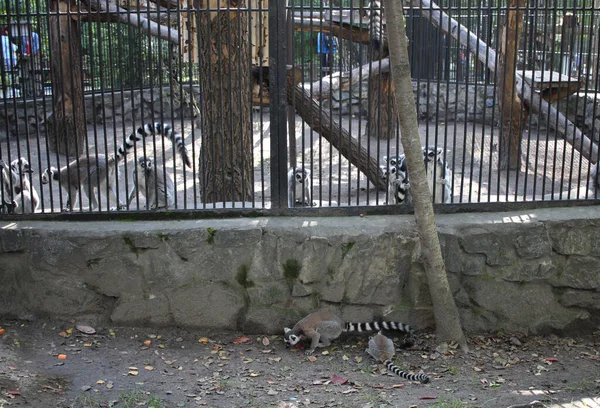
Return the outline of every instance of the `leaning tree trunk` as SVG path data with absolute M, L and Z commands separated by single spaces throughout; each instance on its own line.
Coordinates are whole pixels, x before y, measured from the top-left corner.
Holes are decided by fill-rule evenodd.
M 240 11 L 247 7 L 247 0 L 236 1 L 236 8 L 209 13 L 201 9 L 198 13 L 200 21 L 198 25 L 200 34 L 199 57 L 202 93 L 202 143 L 198 174 L 201 186 L 202 202 L 237 201 L 251 201 L 253 184 L 253 149 L 250 110 L 250 58 L 248 33 L 249 11 Z M 227 8 L 227 4 L 220 7 Z
M 427 275 L 429 288 L 432 300 L 437 333 L 440 341 L 449 340 L 457 341 L 463 348 L 467 347 L 458 312 L 449 284 L 446 273 L 435 222 L 432 199 L 427 182 L 420 141 L 415 103 L 413 96 L 408 55 L 404 16 L 402 10 L 402 3 L 395 0 L 384 0 L 387 17 L 387 23 L 392 76 L 396 88 L 395 97 L 401 129 L 403 147 L 407 162 L 407 166 L 411 176 L 411 188 L 413 203 Z
M 84 138 L 86 131 L 84 112 L 84 97 L 82 85 L 81 48 L 81 34 L 79 22 L 65 14 L 58 15 L 58 12 L 65 13 L 68 8 L 68 4 L 59 0 L 51 0 L 50 5 L 49 28 L 50 35 L 51 71 L 53 94 L 53 112 L 47 121 L 47 126 L 49 149 L 54 152 L 73 158 L 77 157 L 84 152 Z
M 501 43 L 499 59 L 499 69 L 498 73 L 499 83 L 500 103 L 502 114 L 502 122 L 501 137 L 499 149 L 500 169 L 517 170 L 520 166 L 520 150 L 523 127 L 528 115 L 516 88 L 517 48 L 523 28 L 523 17 L 526 0 L 509 0 L 506 18 L 501 27 Z

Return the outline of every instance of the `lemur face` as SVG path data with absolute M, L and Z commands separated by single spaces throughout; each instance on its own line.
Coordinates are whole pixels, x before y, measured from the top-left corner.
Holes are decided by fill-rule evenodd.
M 422 151 L 423 151 L 423 158 L 425 163 L 433 162 L 434 161 L 442 154 L 443 150 L 442 148 L 437 148 L 434 146 L 430 146 L 428 147 L 424 147 Z
M 24 175 L 26 173 L 33 173 L 33 171 L 30 166 L 28 160 L 23 157 L 16 159 L 11 163 L 11 169 L 20 175 Z
M 307 178 L 307 175 L 305 170 L 303 169 L 297 169 L 295 172 L 295 178 L 296 182 L 300 183 Z
M 298 335 L 292 333 L 288 333 L 292 330 L 288 328 L 285 328 L 284 341 L 286 345 L 286 347 L 289 347 L 295 345 L 300 341 L 302 337 Z
M 138 160 L 138 165 L 143 169 L 147 170 L 151 170 L 153 167 L 153 160 L 150 158 L 140 157 Z
M 58 170 L 56 168 L 52 167 L 51 167 L 45 170 L 41 178 L 42 184 L 47 184 L 52 180 L 54 173 L 55 175 Z

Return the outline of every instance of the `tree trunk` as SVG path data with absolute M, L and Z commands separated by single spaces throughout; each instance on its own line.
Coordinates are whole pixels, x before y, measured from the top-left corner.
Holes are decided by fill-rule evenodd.
M 250 112 L 250 47 L 248 35 L 249 17 L 248 11 L 239 11 L 247 6 L 247 0 L 239 0 L 236 8 L 226 11 L 213 12 L 199 11 L 199 26 L 200 41 L 199 45 L 200 81 L 202 89 L 202 143 L 198 174 L 203 202 L 251 201 L 253 188 L 253 145 Z
M 393 97 L 389 94 L 393 92 L 393 83 L 388 72 L 383 72 L 378 75 L 372 75 L 369 79 L 369 104 L 367 128 L 367 134 L 378 138 L 382 140 L 387 140 L 396 137 L 397 121 L 396 105 Z M 379 65 L 379 61 L 374 61 L 373 65 Z
M 523 28 L 523 17 L 526 0 L 509 0 L 506 18 L 501 27 L 500 35 L 501 43 L 499 58 L 498 84 L 500 96 L 499 100 L 502 114 L 502 124 L 499 151 L 500 169 L 517 170 L 520 166 L 520 150 L 523 127 L 528 115 L 527 111 L 517 93 L 515 77 L 517 66 L 517 48 Z
M 81 33 L 79 23 L 64 14 L 59 15 L 54 13 L 67 12 L 68 6 L 64 1 L 52 0 L 50 4 L 49 29 L 50 35 L 51 69 L 54 111 L 47 121 L 47 126 L 49 149 L 54 152 L 73 158 L 77 157 L 84 152 L 84 140 L 86 132 L 84 105 L 84 97 L 82 85 L 81 48 Z
M 450 340 L 455 341 L 463 348 L 467 348 L 466 341 L 463 333 L 457 308 L 448 282 L 436 227 L 431 195 L 428 187 L 422 153 L 422 149 L 419 135 L 416 109 L 412 89 L 408 51 L 408 42 L 405 30 L 405 22 L 402 10 L 402 3 L 395 0 L 384 0 L 387 22 L 392 78 L 396 88 L 395 97 L 398 110 L 398 118 L 401 126 L 402 142 L 411 179 L 411 189 L 414 208 L 432 301 L 437 333 L 440 341 Z

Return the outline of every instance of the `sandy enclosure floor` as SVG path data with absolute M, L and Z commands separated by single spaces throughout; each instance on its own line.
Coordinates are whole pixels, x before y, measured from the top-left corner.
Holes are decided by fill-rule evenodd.
M 587 199 L 593 197 L 589 177 L 590 163 L 551 131 L 533 129 L 525 133 L 521 146 L 524 154 L 519 171 L 498 171 L 498 128 L 471 123 L 420 124 L 420 132 L 423 144 L 440 146 L 446 150 L 446 157 L 453 174 L 453 203 L 465 203 L 544 200 L 557 199 Z M 326 140 L 314 132 L 296 116 L 296 138 L 297 164 L 311 170 L 311 189 L 314 202 L 319 206 L 381 205 L 387 201 L 386 192 L 377 189 Z M 183 168 L 181 160 L 177 160 L 177 169 L 173 168 L 174 154 L 169 142 L 164 144 L 161 138 L 149 138 L 144 145 L 138 143 L 136 153 L 130 153 L 127 163 L 121 165 L 117 185 L 118 198 L 124 203 L 133 184 L 132 171 L 136 156 L 145 155 L 158 157 L 175 180 L 177 192 L 176 209 L 230 207 L 231 203 L 202 203 L 200 187 L 195 176 L 201 144 L 201 132 L 189 121 L 175 123 L 175 128 L 184 134 L 188 149 L 195 159 L 193 169 Z M 65 159 L 47 151 L 45 135 L 34 135 L 17 137 L 12 136 L 0 142 L 0 154 L 5 160 L 23 156 L 29 159 L 34 170 L 32 181 L 42 199 L 42 205 L 38 211 L 60 211 L 66 201 L 66 193 L 54 182 L 52 186 L 40 184 L 40 175 L 49 163 L 55 167 L 66 165 Z M 269 208 L 271 196 L 270 179 L 271 130 L 268 112 L 254 111 L 253 116 L 253 155 L 254 165 L 253 202 L 242 204 L 248 207 Z M 377 140 L 366 133 L 367 121 L 346 116 L 341 118 L 344 127 L 374 156 L 381 158 L 400 154 L 402 150 L 399 139 Z M 133 129 L 133 124 L 104 126 L 98 125 L 88 127 L 87 141 L 89 156 L 114 152 L 116 147 Z M 138 201 L 135 197 L 129 209 L 146 209 L 145 199 L 141 194 Z M 84 196 L 75 208 L 89 209 L 88 199 Z M 107 209 L 104 191 L 101 210 Z
M 285 349 L 281 335 L 245 335 L 238 333 L 213 333 L 175 329 L 95 327 L 96 334 L 89 335 L 79 332 L 73 323 L 0 321 L 0 327 L 7 331 L 0 338 L 0 407 L 62 408 L 139 407 L 261 407 L 298 408 L 303 407 L 398 408 L 526 408 L 596 408 L 600 406 L 600 333 L 584 337 L 528 336 L 521 333 L 489 334 L 473 334 L 469 336 L 469 352 L 464 352 L 450 344 L 439 343 L 432 333 L 419 333 L 416 345 L 410 349 L 397 351 L 395 361 L 403 370 L 426 374 L 432 379 L 429 384 L 408 381 L 389 373 L 365 353 L 369 335 L 340 337 L 330 347 L 318 349 L 310 360 L 298 349 Z M 58 354 L 65 354 L 66 360 L 58 360 Z

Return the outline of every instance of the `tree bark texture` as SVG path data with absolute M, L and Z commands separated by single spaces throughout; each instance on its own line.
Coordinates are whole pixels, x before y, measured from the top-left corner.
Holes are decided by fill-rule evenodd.
M 586 136 L 571 122 L 553 106 L 540 97 L 537 93 L 532 91 L 531 86 L 524 81 L 521 75 L 517 72 L 514 77 L 517 83 L 516 88 L 521 94 L 524 101 L 529 107 L 531 113 L 540 114 L 541 121 L 546 122 L 552 127 L 583 156 L 593 163 L 597 163 L 598 155 L 598 145 L 594 143 Z M 487 65 L 492 72 L 496 72 L 496 51 L 489 46 L 472 32 L 442 11 L 438 5 L 430 0 L 410 0 L 414 7 L 418 8 L 422 16 L 428 19 L 434 25 L 457 40 L 465 47 L 468 43 L 472 53 L 479 57 L 481 62 Z
M 247 0 L 242 0 L 238 2 L 239 9 L 233 8 L 216 12 L 214 18 L 207 12 L 202 10 L 198 11 L 200 40 L 199 46 L 200 80 L 202 91 L 202 144 L 199 162 L 199 176 L 202 202 L 251 201 L 253 188 L 253 145 L 250 112 L 250 46 L 248 34 L 249 12 L 240 10 L 247 6 Z
M 290 105 L 294 106 L 297 112 L 310 127 L 314 131 L 318 133 L 328 141 L 351 163 L 357 167 L 359 171 L 366 175 L 367 179 L 381 190 L 387 189 L 387 183 L 382 179 L 378 164 L 377 159 L 369 155 L 367 150 L 359 144 L 357 139 L 353 137 L 342 127 L 337 122 L 331 118 L 318 102 L 311 98 L 309 91 L 294 85 L 294 83 L 288 76 L 287 89 L 287 98 Z
M 396 105 L 393 97 L 394 87 L 393 83 L 388 72 L 382 72 L 381 74 L 373 75 L 369 78 L 369 91 L 367 133 L 382 140 L 387 140 L 396 137 L 397 133 L 397 118 Z M 378 65 L 379 61 L 374 61 L 373 66 Z
M 384 0 L 387 22 L 392 77 L 396 89 L 395 96 L 402 137 L 402 143 L 411 179 L 411 191 L 420 240 L 432 303 L 437 334 L 440 341 L 455 341 L 465 348 L 467 347 L 458 312 L 448 281 L 435 222 L 432 200 L 427 181 L 418 127 L 417 114 L 412 89 L 411 76 L 408 52 L 408 42 L 405 30 L 405 22 L 402 9 L 402 3 L 395 0 Z
M 523 17 L 526 0 L 509 0 L 507 14 L 500 31 L 500 37 L 501 45 L 499 57 L 498 85 L 500 95 L 499 99 L 502 117 L 501 135 L 499 149 L 500 169 L 517 170 L 520 166 L 521 138 L 524 125 L 528 116 L 528 112 L 523 105 L 516 88 L 517 48 L 523 28 Z
M 51 72 L 53 92 L 53 112 L 47 121 L 47 126 L 49 149 L 72 159 L 77 157 L 84 152 L 84 140 L 86 132 L 82 78 L 81 53 L 81 34 L 79 22 L 73 20 L 67 15 L 58 15 L 59 11 L 65 13 L 69 7 L 66 3 L 58 0 L 51 0 L 50 5 L 49 27 L 50 39 L 51 65 Z

